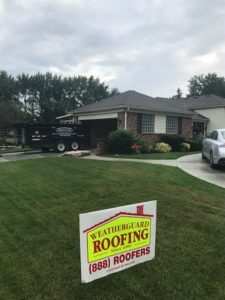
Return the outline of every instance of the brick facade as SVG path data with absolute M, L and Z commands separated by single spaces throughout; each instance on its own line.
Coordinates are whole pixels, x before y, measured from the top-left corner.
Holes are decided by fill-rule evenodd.
M 125 127 L 125 113 L 123 112 L 118 112 L 117 124 L 117 128 L 120 129 L 124 129 Z
M 192 119 L 190 118 L 182 118 L 182 136 L 186 138 L 191 138 L 192 136 Z
M 138 113 L 135 113 L 127 112 L 127 129 L 131 131 L 136 138 L 143 140 L 152 144 L 156 142 L 158 138 L 159 134 L 155 133 L 156 134 L 146 134 L 138 133 Z M 190 118 L 182 118 L 182 131 L 181 135 L 185 137 L 185 138 L 189 138 L 192 137 L 192 119 Z M 119 114 L 118 112 L 118 129 L 124 129 L 124 121 L 125 119 L 124 112 L 120 112 Z
M 156 141 L 158 137 L 158 135 L 156 134 L 144 134 L 138 133 L 138 113 L 129 113 L 128 111 L 127 116 L 127 129 L 131 131 L 135 137 L 151 144 L 154 144 Z

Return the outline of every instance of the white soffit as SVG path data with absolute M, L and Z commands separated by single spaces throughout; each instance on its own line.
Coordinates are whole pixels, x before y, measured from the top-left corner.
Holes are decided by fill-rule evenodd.
M 105 119 L 113 119 L 118 117 L 118 114 L 116 113 L 112 113 L 108 114 L 99 114 L 91 115 L 93 114 L 87 115 L 78 116 L 79 120 L 79 121 L 86 120 L 90 120 Z

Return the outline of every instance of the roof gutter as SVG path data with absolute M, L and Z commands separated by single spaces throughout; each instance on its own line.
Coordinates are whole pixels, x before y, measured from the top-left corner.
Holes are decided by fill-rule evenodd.
M 165 110 L 148 109 L 136 108 L 132 108 L 124 106 L 115 106 L 113 107 L 100 109 L 94 110 L 85 111 L 81 112 L 71 112 L 71 115 L 76 115 L 89 114 L 100 113 L 103 111 L 114 111 L 123 110 L 137 112 L 147 112 L 145 111 L 154 112 L 167 114 L 180 115 L 189 116 L 193 116 L 195 113 L 190 112 L 192 111 L 186 113 L 169 111 Z
M 61 119 L 73 116 L 73 114 L 68 114 L 66 115 L 61 116 L 55 118 L 57 119 Z
M 121 109 L 125 109 L 129 108 L 125 106 L 120 105 L 122 106 L 117 106 L 104 108 L 92 110 L 82 111 L 81 112 L 71 111 L 70 114 L 74 115 L 85 114 L 99 112 L 105 111 L 110 110 L 108 111 L 113 110 Z
M 225 109 L 225 104 L 221 105 L 206 106 L 194 107 L 190 107 L 188 108 L 189 110 L 202 109 L 217 108 L 219 108 L 224 107 Z

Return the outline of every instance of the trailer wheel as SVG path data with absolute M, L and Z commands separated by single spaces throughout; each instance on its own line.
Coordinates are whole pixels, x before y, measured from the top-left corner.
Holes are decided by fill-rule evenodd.
M 74 140 L 71 144 L 71 149 L 74 151 L 78 150 L 79 146 L 80 145 L 76 142 Z
M 64 142 L 59 142 L 56 146 L 56 150 L 59 152 L 64 152 L 66 150 L 66 146 Z

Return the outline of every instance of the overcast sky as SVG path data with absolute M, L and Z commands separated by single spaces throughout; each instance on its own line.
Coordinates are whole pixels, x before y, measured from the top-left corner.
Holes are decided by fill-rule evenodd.
M 202 73 L 215 72 L 223 76 L 225 75 L 225 0 L 219 0 L 0 0 L 0 68 L 14 74 L 25 72 L 33 73 L 50 71 L 56 73 L 66 75 L 92 75 L 97 76 L 111 87 L 118 87 L 120 91 L 135 90 L 153 96 L 173 96 L 178 86 L 186 91 L 187 82 L 193 75 Z

